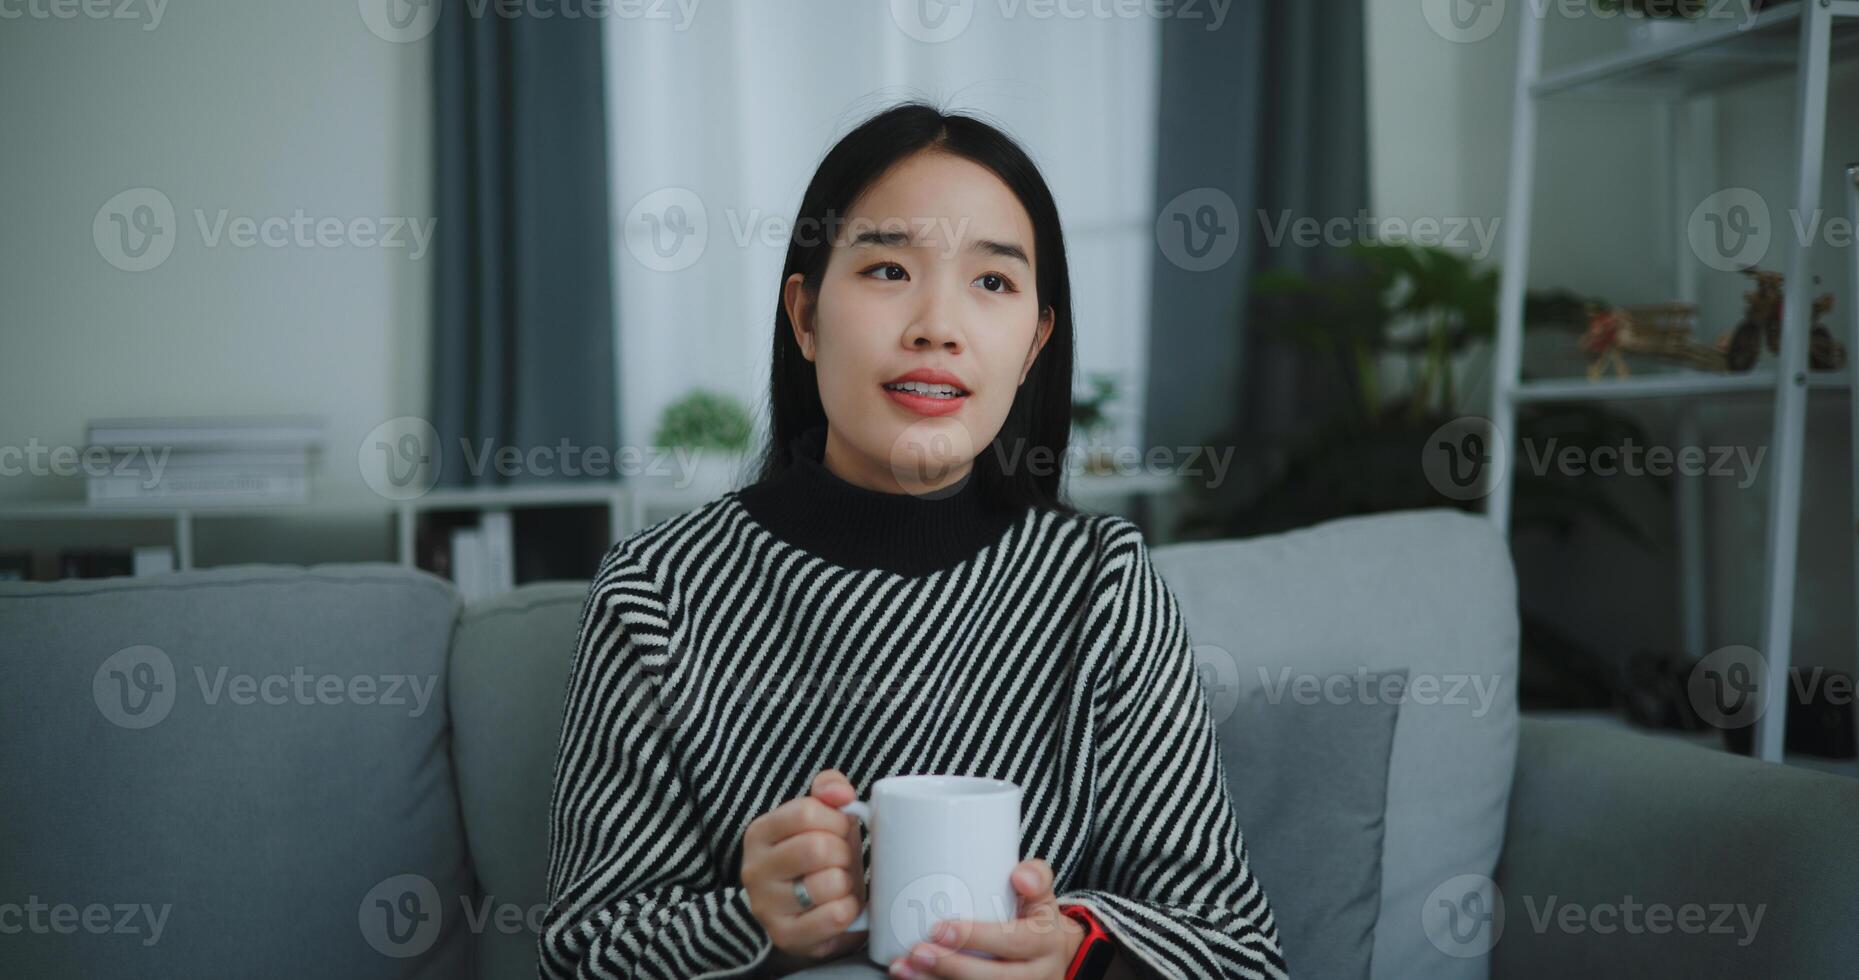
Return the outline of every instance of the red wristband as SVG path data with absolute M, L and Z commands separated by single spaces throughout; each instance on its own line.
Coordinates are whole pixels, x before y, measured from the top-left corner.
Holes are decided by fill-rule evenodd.
M 1108 952 L 1112 947 L 1112 938 L 1091 910 L 1084 905 L 1067 903 L 1059 906 L 1060 911 L 1082 924 L 1086 932 L 1065 972 L 1066 980 L 1094 980 L 1106 971 L 1108 964 Z

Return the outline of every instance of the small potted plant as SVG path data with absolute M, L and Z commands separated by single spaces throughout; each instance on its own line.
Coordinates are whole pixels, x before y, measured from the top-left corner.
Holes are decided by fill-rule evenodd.
M 1085 451 L 1085 472 L 1093 474 L 1116 473 L 1113 448 L 1103 443 L 1113 426 L 1109 411 L 1120 395 L 1120 382 L 1114 374 L 1106 372 L 1091 372 L 1087 379 L 1091 390 L 1087 393 L 1074 393 L 1072 415 L 1074 439 Z
M 653 445 L 672 451 L 669 460 L 672 472 L 647 474 L 652 479 L 669 479 L 677 488 L 694 487 L 701 494 L 718 495 L 734 486 L 743 469 L 752 430 L 751 416 L 739 401 L 727 394 L 696 388 L 669 405 L 663 410 Z

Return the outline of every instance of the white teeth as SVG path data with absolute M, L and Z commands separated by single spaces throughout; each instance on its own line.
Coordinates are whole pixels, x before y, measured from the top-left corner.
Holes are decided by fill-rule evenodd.
M 957 397 L 961 394 L 960 389 L 948 384 L 929 384 L 917 382 L 902 382 L 900 383 L 888 383 L 883 386 L 890 390 L 903 391 L 925 396 L 950 398 Z

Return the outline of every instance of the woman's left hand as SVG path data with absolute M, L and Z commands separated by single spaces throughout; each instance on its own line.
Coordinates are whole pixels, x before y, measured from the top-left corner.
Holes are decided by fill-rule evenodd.
M 989 922 L 964 919 L 942 919 L 928 941 L 920 943 L 890 964 L 890 976 L 902 978 L 938 978 L 942 980 L 1062 980 L 1085 934 L 1084 927 L 1061 911 L 1052 890 L 1054 875 L 1048 863 L 1040 858 L 1019 862 L 1010 878 L 1020 898 L 1019 917 L 1008 922 Z M 975 952 L 989 953 L 995 960 L 969 954 Z

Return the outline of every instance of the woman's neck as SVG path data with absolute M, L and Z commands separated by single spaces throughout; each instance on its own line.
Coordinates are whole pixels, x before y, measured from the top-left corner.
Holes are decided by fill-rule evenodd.
M 1025 507 L 1001 507 L 989 499 L 971 461 L 960 476 L 929 493 L 885 492 L 857 484 L 833 472 L 824 461 L 829 434 L 823 425 L 801 435 L 790 444 L 791 464 L 782 472 L 738 492 L 738 499 L 753 519 L 780 539 L 833 564 L 855 569 L 881 569 L 905 576 L 924 575 L 960 564 L 997 540 L 1025 514 Z

